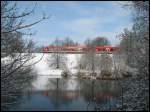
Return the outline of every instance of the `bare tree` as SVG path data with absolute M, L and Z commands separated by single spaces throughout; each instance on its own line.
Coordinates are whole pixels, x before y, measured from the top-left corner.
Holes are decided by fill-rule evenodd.
M 96 37 L 96 38 L 92 40 L 91 44 L 95 46 L 99 46 L 110 45 L 110 43 L 106 37 Z
M 88 39 L 85 42 L 86 47 L 87 45 L 87 49 L 85 53 L 85 55 L 84 53 L 81 57 L 81 60 L 79 65 L 84 69 L 87 69 L 85 70 L 92 72 L 90 73 L 94 75 L 98 74 L 98 71 L 100 74 L 100 70 L 104 69 L 105 67 L 105 71 L 107 71 L 106 68 L 109 70 L 110 73 L 110 69 L 108 69 L 112 67 L 111 63 L 112 65 L 111 61 L 110 61 L 111 59 L 106 53 L 106 56 L 101 55 L 103 56 L 99 55 L 101 54 L 96 53 L 96 51 L 95 47 L 99 45 L 99 46 L 108 45 L 109 43 L 109 41 L 107 39 L 99 37 L 98 37 L 92 40 Z M 106 61 L 106 59 L 105 58 L 110 58 Z M 109 60 L 110 62 L 107 62 Z
M 65 63 L 67 58 L 65 57 L 63 53 L 59 53 L 61 52 L 61 47 L 60 46 L 62 45 L 62 41 L 58 40 L 58 39 L 57 37 L 53 43 L 52 44 L 56 47 L 54 48 L 53 49 L 53 54 L 49 54 L 51 55 L 47 58 L 48 63 L 50 67 L 55 67 L 53 68 L 60 69 L 61 68 L 62 69 L 66 69 L 66 64 Z
M 34 45 L 32 40 L 26 40 L 21 37 L 24 35 L 28 35 L 32 33 L 29 33 L 21 31 L 22 30 L 28 29 L 30 27 L 40 22 L 45 19 L 46 19 L 46 17 L 42 17 L 42 18 L 34 22 L 29 24 L 25 24 L 24 22 L 27 18 L 27 17 L 33 13 L 35 7 L 30 11 L 28 12 L 24 11 L 20 13 L 18 13 L 17 8 L 17 3 L 15 3 L 7 1 L 1 1 L 1 49 L 1 55 L 2 53 L 1 60 L 1 97 L 2 99 L 6 99 L 7 98 L 9 100 L 2 100 L 2 107 L 5 107 L 15 102 L 13 99 L 11 103 L 7 102 L 12 98 L 16 98 L 16 93 L 18 93 L 29 84 L 33 78 L 32 72 L 32 68 L 31 66 L 27 66 L 27 64 L 30 60 L 34 58 L 33 54 L 32 56 L 33 47 Z
M 67 37 L 62 41 L 62 45 L 65 46 L 73 46 L 78 44 L 79 43 L 75 43 L 71 38 Z
M 95 48 L 92 44 L 91 46 L 91 40 L 87 39 L 85 42 L 85 43 L 87 47 L 87 51 L 86 49 L 85 54 L 82 55 L 80 61 L 79 66 L 83 69 L 89 72 L 90 72 L 90 73 L 92 76 L 96 74 L 96 69 L 98 66 L 98 62 L 97 64 L 98 60 L 97 62 L 97 57 L 96 53 Z
M 112 72 L 112 65 L 113 67 L 112 57 L 108 55 L 110 54 L 107 54 L 107 52 L 103 52 L 100 57 L 100 63 L 101 75 L 102 77 L 107 76 L 111 76 Z

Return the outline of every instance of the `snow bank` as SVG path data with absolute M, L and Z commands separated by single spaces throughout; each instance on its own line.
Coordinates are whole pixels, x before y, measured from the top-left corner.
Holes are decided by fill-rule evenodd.
M 77 63 L 79 59 L 81 56 L 81 54 L 68 54 L 66 55 L 67 59 L 67 63 L 66 63 L 69 70 L 72 74 L 76 74 L 77 72 Z
M 63 71 L 64 70 L 57 69 L 57 70 L 52 68 L 48 66 L 47 59 L 50 55 L 51 57 L 51 54 L 44 54 L 44 55 L 41 61 L 34 65 L 33 68 L 36 73 L 38 74 L 35 74 L 39 77 L 37 79 L 33 84 L 34 88 L 35 88 L 39 90 L 47 88 L 46 87 L 47 82 L 48 84 L 48 78 L 61 78 L 61 74 Z M 68 70 L 72 73 L 70 74 L 75 74 L 77 71 L 77 61 L 80 56 L 80 54 L 66 54 L 65 56 L 67 57 L 67 61 L 66 63 Z M 33 63 L 37 61 L 42 57 L 42 53 L 35 53 L 34 55 L 37 57 L 35 58 L 31 61 Z
M 45 89 L 47 82 L 48 84 L 48 79 L 51 78 L 61 78 L 61 73 L 62 75 L 63 70 L 57 69 L 57 70 L 52 68 L 48 66 L 47 60 L 48 56 L 49 56 L 53 55 L 50 53 L 44 54 L 44 55 L 43 57 L 43 53 L 34 53 L 32 54 L 36 57 L 33 59 L 25 65 L 29 65 L 38 61 L 39 61 L 39 62 L 33 65 L 33 70 L 35 71 L 35 75 L 37 75 L 37 80 L 33 82 L 33 86 L 37 89 Z M 66 63 L 67 67 L 71 74 L 69 74 L 74 76 L 77 72 L 78 65 L 77 64 L 79 60 L 80 62 L 81 54 L 65 54 L 65 55 L 67 59 Z M 137 72 L 137 70 L 135 69 L 130 68 L 120 62 L 116 63 L 116 65 L 118 65 L 121 70 L 121 68 L 124 69 L 126 71 L 128 71 L 134 74 L 138 73 Z M 68 82 L 68 89 L 75 88 L 78 85 L 73 84 L 75 87 L 73 87 L 69 86 L 71 82 Z M 9 60 L 8 57 L 6 58 L 1 59 L 1 62 L 7 60 Z M 111 54 L 110 55 L 113 59 L 113 55 Z M 122 64 L 119 64 L 120 63 Z M 113 71 L 113 68 L 112 69 Z
M 44 75 L 61 75 L 62 71 L 63 70 L 56 70 L 48 66 L 47 60 L 48 56 L 51 56 L 51 54 L 44 54 L 44 55 L 41 61 L 34 65 L 33 67 L 34 69 L 37 73 L 37 74 Z M 66 64 L 69 71 L 73 74 L 75 74 L 77 71 L 77 60 L 79 59 L 80 55 L 81 54 L 67 54 L 65 55 L 67 58 Z M 42 57 L 42 53 L 35 53 L 35 57 L 36 56 L 32 61 L 29 62 L 32 63 L 33 63 L 37 61 Z

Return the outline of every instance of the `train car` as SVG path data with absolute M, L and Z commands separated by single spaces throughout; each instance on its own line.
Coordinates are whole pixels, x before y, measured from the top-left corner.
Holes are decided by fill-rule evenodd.
M 50 46 L 43 48 L 43 52 L 52 52 L 59 51 L 64 52 L 62 51 L 67 52 L 89 52 L 87 51 L 94 49 L 92 50 L 96 50 L 94 51 L 98 53 L 100 52 L 107 51 L 105 52 L 111 53 L 116 50 L 118 49 L 118 47 L 108 46 L 97 46 L 93 47 L 83 46 Z
M 111 53 L 116 50 L 118 49 L 118 47 L 108 46 L 96 46 L 96 52 L 106 51 L 107 52 Z

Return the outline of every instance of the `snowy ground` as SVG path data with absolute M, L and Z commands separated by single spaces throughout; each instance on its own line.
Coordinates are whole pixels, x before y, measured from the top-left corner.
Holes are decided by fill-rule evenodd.
M 45 54 L 41 53 L 34 53 L 35 58 L 30 61 L 27 65 L 33 63 L 34 63 L 41 59 L 41 57 L 43 57 L 42 60 L 37 63 L 33 65 L 33 70 L 35 71 L 35 75 L 37 75 L 38 76 L 36 81 L 34 83 L 33 81 L 33 86 L 37 89 L 43 89 L 45 88 L 49 78 L 61 78 L 61 74 L 63 70 L 59 69 L 52 69 L 52 68 L 48 66 L 47 60 L 48 56 L 53 55 L 50 53 Z M 69 75 L 75 76 L 75 75 L 77 72 L 77 64 L 80 59 L 81 55 L 82 54 L 65 54 L 66 58 L 67 56 L 67 61 L 66 63 L 67 67 L 71 74 Z M 121 69 L 125 71 L 129 71 L 134 72 L 131 68 L 122 64 L 120 65 L 124 65 L 122 66 L 121 67 L 118 63 L 118 65 Z M 9 60 L 7 59 L 1 59 L 1 61 L 5 60 Z M 110 54 L 110 55 L 113 59 L 112 54 Z M 118 62 L 120 63 L 120 61 Z M 113 71 L 113 68 L 112 69 Z
M 59 77 L 57 76 L 61 76 L 61 74 L 62 70 L 59 69 L 55 70 L 57 69 L 52 69 L 52 68 L 48 66 L 47 60 L 48 56 L 52 55 L 50 54 L 44 54 L 44 55 L 41 61 L 33 66 L 34 70 L 36 71 L 38 75 L 48 75 L 53 77 L 54 76 Z M 81 55 L 79 54 L 66 54 L 65 56 L 67 57 L 67 61 L 66 63 L 67 67 L 72 74 L 75 74 L 77 71 L 76 66 L 77 68 L 77 62 Z M 34 54 L 36 57 L 30 62 L 33 63 L 37 61 L 41 58 L 43 54 L 41 53 L 34 53 Z
M 48 54 L 44 54 L 44 56 L 40 62 L 34 65 L 34 67 L 33 67 L 36 72 L 38 76 L 36 81 L 33 84 L 36 89 L 45 89 L 46 87 L 47 82 L 48 84 L 48 79 L 51 78 L 61 78 L 61 76 L 62 70 L 58 69 L 53 69 L 48 66 L 47 59 L 49 55 L 50 57 L 51 53 Z M 67 56 L 67 61 L 66 63 L 67 67 L 71 74 L 69 74 L 75 76 L 77 72 L 77 62 L 80 60 L 81 54 L 65 54 L 66 58 Z M 117 63 L 120 68 L 125 71 L 135 72 L 133 70 L 133 69 L 121 63 L 122 66 L 119 66 L 121 65 Z M 37 57 L 33 59 L 32 62 L 35 62 L 41 58 L 43 54 L 41 53 L 35 53 L 33 54 Z M 68 90 L 70 88 L 74 89 L 76 87 L 72 87 L 68 86 Z M 113 59 L 113 55 L 111 54 L 110 55 Z M 112 69 L 113 71 L 113 68 Z
M 44 56 L 41 61 L 33 66 L 34 71 L 36 72 L 38 76 L 36 81 L 33 84 L 34 88 L 38 89 L 42 90 L 40 89 L 45 89 L 48 82 L 48 79 L 51 78 L 61 78 L 61 76 L 62 70 L 58 69 L 57 70 L 55 69 L 50 68 L 48 65 L 47 60 L 48 56 L 52 55 L 50 54 L 44 54 Z M 76 66 L 77 68 L 77 62 L 79 59 L 81 55 L 79 54 L 66 54 L 67 60 L 66 64 L 68 68 L 71 73 L 71 74 L 75 74 L 77 71 Z M 41 53 L 35 53 L 36 58 L 33 59 L 32 62 L 33 63 L 37 61 L 41 58 L 43 54 Z M 70 88 L 74 89 L 74 87 L 72 87 L 68 86 L 68 89 L 72 89 Z M 69 83 L 68 85 L 70 85 Z

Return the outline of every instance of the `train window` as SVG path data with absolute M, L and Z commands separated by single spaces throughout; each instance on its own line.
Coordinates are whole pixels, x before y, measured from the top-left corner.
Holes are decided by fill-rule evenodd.
M 106 51 L 109 52 L 110 52 L 110 48 L 106 48 Z

